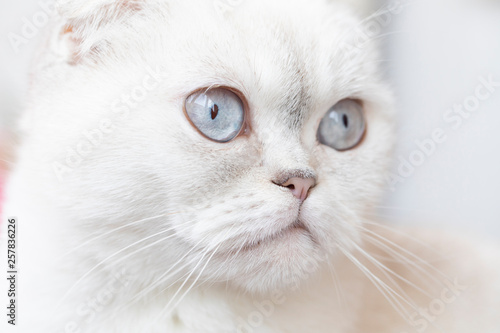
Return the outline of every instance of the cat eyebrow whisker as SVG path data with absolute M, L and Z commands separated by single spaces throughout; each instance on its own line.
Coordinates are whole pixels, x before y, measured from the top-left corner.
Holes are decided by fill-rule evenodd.
M 377 40 L 392 36 L 397 34 L 406 33 L 406 31 L 402 30 L 398 30 L 400 31 L 395 31 L 389 32 L 375 36 L 374 36 L 369 39 L 368 39 L 363 43 L 358 45 L 359 48 L 362 48 L 371 43 Z
M 387 5 L 382 5 L 379 9 L 375 11 L 361 20 L 357 22 L 357 24 L 343 33 L 339 38 L 340 43 L 345 43 L 347 38 L 354 33 L 358 33 L 359 29 L 363 29 L 364 24 L 371 20 L 375 20 L 383 15 L 388 14 L 395 15 L 391 13 L 392 9 L 388 8 Z M 405 1 L 404 5 L 403 3 L 398 5 L 401 6 L 401 10 L 402 9 L 410 6 L 417 1 Z M 334 54 L 334 59 L 338 56 L 342 49 L 343 48 L 338 48 Z M 362 45 L 357 45 L 357 47 L 362 47 Z M 369 39 L 370 41 L 374 39 Z
M 371 14 L 366 17 L 359 22 L 358 22 L 357 26 L 361 26 L 368 21 L 374 19 L 378 18 L 383 15 L 391 12 L 391 9 L 387 8 L 387 5 L 382 5 L 379 9 L 375 11 Z M 407 0 L 404 4 L 400 4 L 400 6 L 404 6 L 408 7 L 414 3 L 416 3 L 416 1 L 411 1 Z

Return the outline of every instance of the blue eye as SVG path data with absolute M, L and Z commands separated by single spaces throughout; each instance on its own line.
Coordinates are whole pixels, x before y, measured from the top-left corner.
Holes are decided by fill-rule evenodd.
M 362 139 L 366 129 L 365 120 L 361 104 L 357 101 L 349 99 L 346 99 L 339 102 L 328 111 L 320 123 L 317 136 L 320 143 L 324 144 L 336 150 L 341 151 L 347 150 L 356 146 Z
M 234 93 L 228 89 L 220 88 L 205 90 L 194 93 L 187 98 L 185 105 L 186 113 L 194 126 L 204 135 L 208 138 L 218 142 L 227 142 L 232 140 L 241 132 L 244 122 L 245 111 L 241 99 Z

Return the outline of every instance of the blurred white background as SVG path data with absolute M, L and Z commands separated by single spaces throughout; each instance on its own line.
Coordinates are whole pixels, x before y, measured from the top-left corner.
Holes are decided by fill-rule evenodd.
M 442 117 L 456 104 L 462 104 L 467 97 L 474 95 L 476 87 L 480 84 L 479 77 L 493 77 L 495 82 L 500 82 L 500 0 L 419 0 L 406 2 L 399 12 L 388 16 L 386 21 L 369 20 L 373 24 L 377 25 L 384 30 L 374 37 L 383 43 L 385 73 L 395 92 L 399 114 L 398 123 L 399 137 L 393 173 L 398 174 L 398 157 L 408 159 L 418 148 L 415 142 L 430 138 L 434 129 L 441 128 L 446 132 L 447 138 L 409 177 L 404 178 L 389 191 L 380 215 L 398 223 L 419 223 L 475 234 L 500 241 L 500 87 L 472 113 L 468 119 L 464 119 L 459 129 L 455 130 Z M 34 14 L 41 11 L 40 3 L 49 3 L 49 0 L 34 0 L 12 1 L 2 0 L 0 15 L 0 133 L 14 127 L 14 120 L 23 108 L 29 79 L 28 70 L 30 60 L 37 46 L 37 37 L 32 38 L 15 52 L 9 41 L 9 34 L 22 35 L 23 17 L 31 21 Z M 0 148 L 8 142 L 0 135 Z
M 478 109 L 462 122 L 461 127 L 455 130 L 442 117 L 457 104 L 462 104 L 470 96 L 474 96 L 476 87 L 480 84 L 479 77 L 493 77 L 495 82 L 500 83 L 500 0 L 420 0 L 407 2 L 400 14 L 395 15 L 386 30 L 387 36 L 384 40 L 387 73 L 396 95 L 399 117 L 399 138 L 397 155 L 407 159 L 417 147 L 415 142 L 430 138 L 434 129 L 441 128 L 446 132 L 448 138 L 421 166 L 415 169 L 414 174 L 396 187 L 394 192 L 389 193 L 384 214 L 397 221 L 403 220 L 455 229 L 460 232 L 473 233 L 500 241 L 500 84 L 490 98 L 480 102 Z

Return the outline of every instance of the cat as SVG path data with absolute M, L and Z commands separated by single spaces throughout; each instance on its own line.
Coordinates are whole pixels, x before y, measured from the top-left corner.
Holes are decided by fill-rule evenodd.
M 22 143 L 17 152 L 17 162 L 8 179 L 4 217 L 17 217 L 19 270 L 17 326 L 7 325 L 9 332 L 175 333 L 276 332 L 356 333 L 369 332 L 499 332 L 500 294 L 498 249 L 432 230 L 404 230 L 373 221 L 375 210 L 380 201 L 395 139 L 392 94 L 379 73 L 377 47 L 373 40 L 359 37 L 361 26 L 380 12 L 361 20 L 351 6 L 341 1 L 306 0 L 242 1 L 67 0 L 58 2 L 58 12 L 38 53 L 31 78 L 30 105 L 22 121 Z

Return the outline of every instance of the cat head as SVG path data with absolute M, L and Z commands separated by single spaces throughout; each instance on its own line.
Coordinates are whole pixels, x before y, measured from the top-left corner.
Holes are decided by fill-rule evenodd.
M 393 141 L 391 97 L 378 75 L 376 50 L 369 40 L 356 46 L 360 21 L 343 3 L 332 1 L 217 1 L 130 1 L 99 0 L 82 2 L 64 2 L 34 76 L 32 95 L 31 130 L 24 143 L 32 153 L 26 160 L 37 164 L 42 175 L 35 180 L 53 189 L 47 196 L 69 221 L 61 227 L 73 230 L 72 236 L 84 240 L 97 233 L 109 235 L 81 251 L 112 254 L 130 245 L 127 259 L 115 264 L 130 271 L 147 272 L 148 282 L 161 277 L 163 283 L 187 276 L 204 281 L 224 281 L 251 291 L 264 291 L 300 281 L 305 273 L 312 273 L 323 260 L 334 260 L 339 250 L 358 240 L 362 221 L 380 198 Z

